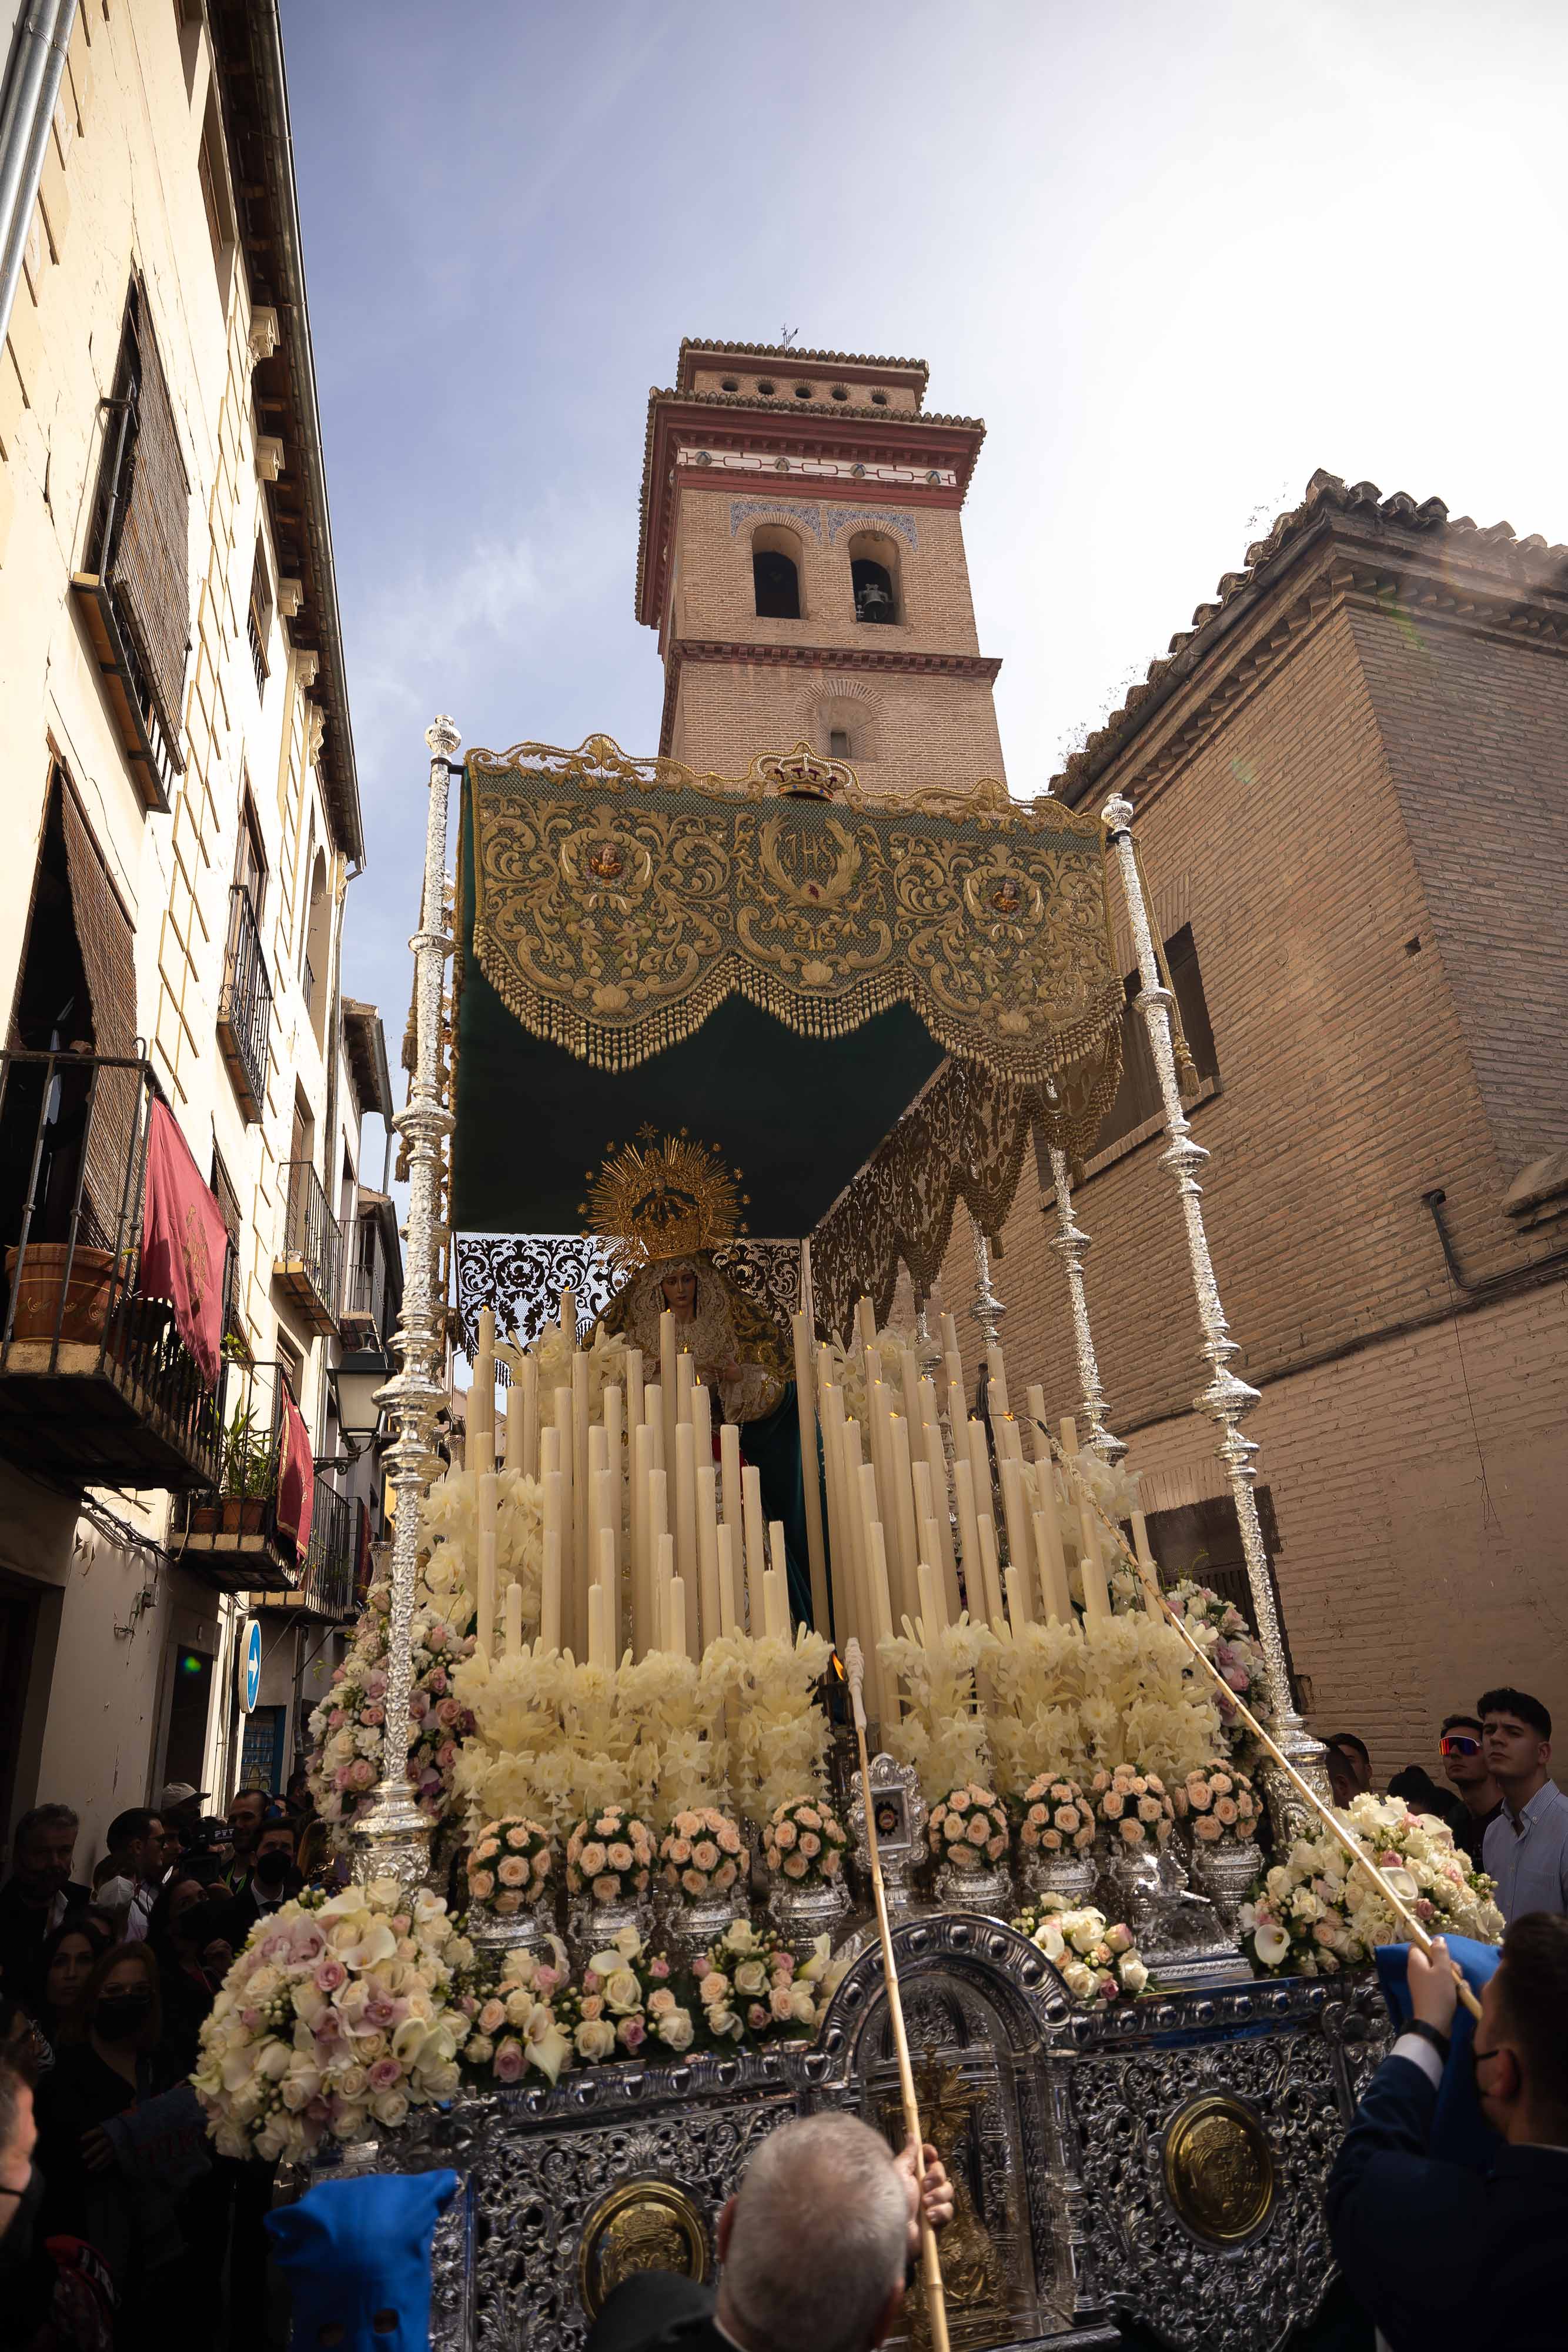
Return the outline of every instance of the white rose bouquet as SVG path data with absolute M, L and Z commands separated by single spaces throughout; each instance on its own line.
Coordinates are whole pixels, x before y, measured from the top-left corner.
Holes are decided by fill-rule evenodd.
M 390 1876 L 329 1896 L 309 1890 L 258 1922 L 202 2026 L 198 2063 L 192 2080 L 220 2155 L 235 2158 L 303 2159 L 327 2137 L 356 2141 L 401 2126 L 412 2108 L 449 2099 L 460 2085 L 458 2056 L 470 2034 L 470 2021 L 459 1999 L 474 1952 L 447 1916 L 444 1902 L 423 1890 L 412 1897 Z
M 653 1835 L 647 1823 L 622 1805 L 612 1803 L 578 1822 L 570 1832 L 566 1848 L 568 1891 L 574 1895 L 589 1892 L 601 1904 L 612 1904 L 643 1896 L 649 1888 L 655 1851 Z
M 381 1772 L 384 1734 L 390 1587 L 383 1582 L 372 1586 L 348 1654 L 334 1671 L 331 1688 L 310 1716 L 308 1775 L 319 1814 L 329 1822 L 351 1821 L 369 1801 Z M 474 1638 L 460 1632 L 427 1596 L 416 1611 L 412 1631 L 413 1676 L 410 1704 L 408 1777 L 426 1814 L 438 1821 L 445 1810 L 460 1744 L 473 1729 L 473 1719 L 453 1687 L 456 1668 L 475 1652 Z
M 1096 1828 L 1094 1811 L 1077 1781 L 1042 1773 L 1023 1790 L 1018 1834 L 1019 1844 L 1027 1853 L 1062 1857 L 1087 1853 L 1094 1845 Z
M 715 1807 L 704 1806 L 677 1811 L 657 1851 L 663 1881 L 671 1890 L 679 1889 L 695 1899 L 727 1892 L 737 1884 L 744 1855 L 743 1841 L 737 1822 Z
M 932 1809 L 926 1830 L 931 1851 L 938 1860 L 964 1872 L 996 1867 L 1008 1855 L 1009 1828 L 1005 1807 L 994 1792 L 974 1782 L 955 1788 Z
M 538 1902 L 546 1893 L 554 1857 L 555 1846 L 546 1828 L 525 1817 L 508 1817 L 487 1824 L 467 1859 L 467 1881 L 470 1898 L 486 1905 L 498 1916 L 513 1916 L 526 1906 Z
M 1097 1771 L 1089 1786 L 1098 1818 L 1106 1825 L 1113 1849 L 1118 1844 L 1131 1853 L 1145 1852 L 1170 1841 L 1177 1803 L 1156 1773 L 1142 1773 L 1134 1766 L 1120 1763 L 1112 1771 Z M 1186 1797 L 1184 1789 L 1179 1792 L 1181 1809 L 1185 1814 Z
M 1030 1906 L 1012 1925 L 1033 1942 L 1059 1972 L 1073 1996 L 1087 2006 L 1101 2006 L 1124 1995 L 1136 1995 L 1145 1990 L 1149 1972 L 1136 1949 L 1132 1931 L 1125 1924 L 1109 1925 L 1103 1913 L 1092 1906 L 1068 1908 L 1060 1897 L 1047 1897 L 1041 1905 Z
M 547 1951 L 521 1948 L 507 1953 L 498 1979 L 486 1994 L 469 1993 L 463 2005 L 473 2021 L 463 2056 L 465 2063 L 486 2081 L 509 2086 L 520 2082 L 530 2068 L 542 2072 L 552 2086 L 571 2060 L 572 2045 L 557 2015 L 568 1975 L 564 1948 L 553 1937 Z
M 1319 1976 L 1368 1965 L 1378 1944 L 1405 1941 L 1407 1932 L 1368 1874 L 1326 1830 L 1315 1838 L 1298 1840 L 1256 1885 L 1239 1915 L 1242 1946 L 1258 1972 Z M 1489 1944 L 1501 1940 L 1503 1917 L 1491 1900 L 1493 1883 L 1455 1849 L 1449 1831 L 1432 1817 L 1411 1813 L 1401 1801 L 1366 1793 L 1356 1796 L 1339 1816 L 1350 1825 L 1416 1918 L 1433 1933 L 1458 1933 Z
M 641 2055 L 650 2059 L 680 2054 L 691 2048 L 695 2032 L 690 2008 L 680 2002 L 673 1984 L 671 1963 L 664 1954 L 650 1951 L 634 1927 L 622 1929 L 612 1945 L 591 1956 L 580 1979 L 555 2005 L 576 2059 L 586 2064 Z
M 770 1927 L 758 1928 L 740 1917 L 708 1949 L 696 1972 L 704 2033 L 715 2046 L 786 2037 L 804 2040 L 813 2037 L 844 1969 L 831 1963 L 828 1937 L 820 1937 L 800 1962 Z
M 1254 1837 L 1262 1812 L 1253 1784 L 1248 1777 L 1227 1763 L 1214 1761 L 1187 1774 L 1183 1786 L 1195 1839 L 1202 1844 L 1214 1845 L 1225 1841 L 1244 1842 Z
M 797 1886 L 840 1883 L 848 1835 L 829 1806 L 817 1798 L 777 1804 L 764 1826 L 764 1854 L 770 1874 Z
M 1187 1632 L 1207 1650 L 1229 1692 L 1241 1698 L 1267 1729 L 1271 1721 L 1265 1659 L 1261 1646 L 1249 1632 L 1243 1613 L 1211 1589 L 1187 1578 L 1173 1587 L 1166 1596 L 1181 1616 Z M 1239 1754 L 1249 1753 L 1255 1744 L 1238 1716 L 1232 1698 L 1218 1694 L 1217 1704 L 1221 1724 Z

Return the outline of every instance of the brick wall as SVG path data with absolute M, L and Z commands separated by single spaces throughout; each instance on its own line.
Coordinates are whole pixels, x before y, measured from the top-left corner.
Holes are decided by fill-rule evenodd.
M 671 755 L 703 772 L 743 774 L 754 751 L 788 751 L 801 740 L 827 756 L 834 729 L 848 735 L 850 761 L 869 788 L 909 792 L 924 784 L 1004 777 L 1002 756 L 990 687 L 982 680 L 881 672 L 860 674 L 725 660 L 686 662 L 682 669 Z

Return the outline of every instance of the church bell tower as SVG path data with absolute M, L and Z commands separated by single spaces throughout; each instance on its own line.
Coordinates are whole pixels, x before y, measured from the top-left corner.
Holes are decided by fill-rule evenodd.
M 1000 663 L 978 651 L 959 514 L 985 430 L 981 422 L 925 413 L 924 362 L 683 340 L 674 388 L 650 394 L 636 593 L 640 620 L 658 632 L 666 680 L 659 750 L 704 773 L 743 774 L 753 756 L 805 742 L 823 756 L 847 759 L 868 785 L 890 793 L 1005 778 L 992 691 Z

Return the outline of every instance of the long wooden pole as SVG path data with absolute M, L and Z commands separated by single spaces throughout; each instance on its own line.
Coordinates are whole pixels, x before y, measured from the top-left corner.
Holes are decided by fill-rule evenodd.
M 949 2352 L 944 2286 L 936 2242 L 919 2193 L 925 2176 L 924 2136 L 919 2115 L 881 1868 L 867 1749 L 863 1688 L 864 1663 L 859 1641 L 852 1638 L 845 1647 L 845 1668 L 857 1738 L 871 1874 L 906 2127 L 912 2137 L 917 2192 L 922 2267 L 934 2352 Z
M 1222 1675 L 1159 1588 L 1154 1584 L 1116 1523 L 1112 1520 L 1079 1475 L 1074 1462 L 1043 1425 L 1039 1424 L 1074 1490 L 1082 1511 L 1092 1511 L 1106 1529 L 1147 1598 L 1152 1598 L 1217 1686 L 1300 1794 L 1356 1864 L 1364 1869 L 1408 1932 L 1409 1938 L 1431 1959 L 1434 1938 L 1410 1911 L 1355 1835 L 1320 1798 Z M 1458 1965 L 1450 1960 L 1459 2000 L 1475 2019 L 1480 2019 L 1480 2004 Z

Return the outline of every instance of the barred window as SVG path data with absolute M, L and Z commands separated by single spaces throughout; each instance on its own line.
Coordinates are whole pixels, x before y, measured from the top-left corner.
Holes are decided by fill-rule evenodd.
M 1161 1097 L 1144 1018 L 1134 1003 L 1142 985 L 1138 972 L 1125 975 L 1126 1005 L 1122 1023 L 1123 1074 L 1118 1092 L 1091 1150 L 1098 1154 L 1162 1112 Z M 1218 1076 L 1215 1044 L 1191 928 L 1184 925 L 1166 944 L 1166 953 L 1177 1010 L 1199 1079 Z

